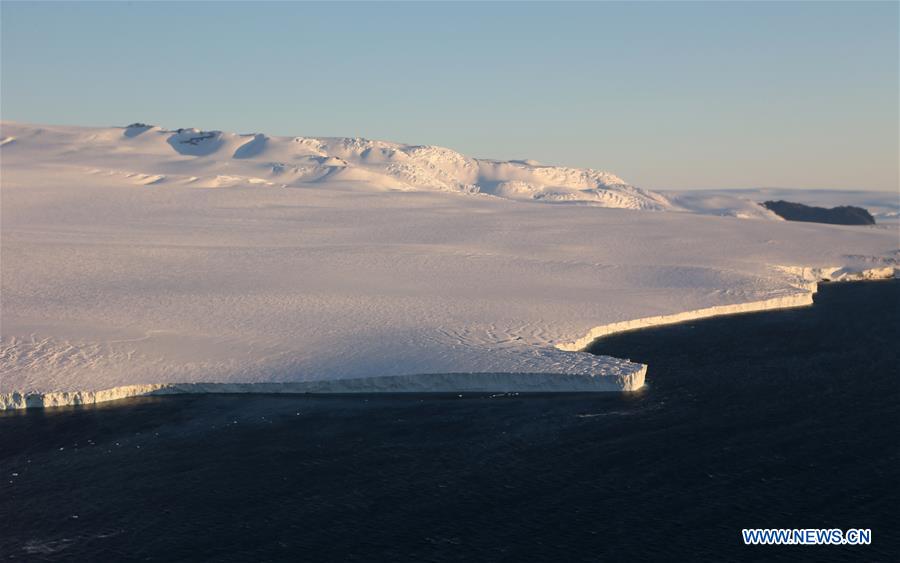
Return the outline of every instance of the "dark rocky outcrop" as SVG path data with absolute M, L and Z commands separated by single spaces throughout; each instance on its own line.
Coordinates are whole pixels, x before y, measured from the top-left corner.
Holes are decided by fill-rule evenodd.
M 875 225 L 875 219 L 865 208 L 850 206 L 841 206 L 833 208 L 827 208 L 808 206 L 803 204 L 783 201 L 766 201 L 762 204 L 768 209 L 785 219 L 791 221 L 811 222 L 847 225 Z
M 136 137 L 149 130 L 154 126 L 140 122 L 136 122 L 126 126 L 124 133 L 123 133 L 125 137 L 131 138 Z

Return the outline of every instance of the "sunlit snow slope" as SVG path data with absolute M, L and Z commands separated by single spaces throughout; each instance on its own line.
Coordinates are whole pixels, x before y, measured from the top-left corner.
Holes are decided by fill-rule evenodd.
M 67 127 L 25 126 L 9 123 L 4 126 L 4 144 L 40 147 L 43 164 L 49 164 L 70 174 L 87 174 L 120 178 L 123 184 L 216 187 L 259 185 L 291 187 L 341 183 L 364 184 L 368 190 L 409 190 L 484 193 L 506 198 L 552 202 L 582 202 L 599 206 L 638 209 L 665 209 L 672 207 L 664 196 L 630 186 L 621 179 L 607 172 L 541 165 L 533 161 L 498 161 L 474 159 L 443 147 L 410 145 L 354 138 L 269 137 L 263 134 L 240 134 L 192 129 L 169 130 L 138 124 L 123 128 L 92 129 Z
M 286 138 L 139 127 L 98 129 L 5 124 L 2 128 L 2 331 L 0 335 L 0 403 L 8 407 L 95 401 L 138 393 L 167 391 L 628 390 L 644 384 L 644 365 L 577 352 L 591 336 L 699 315 L 808 304 L 813 281 L 824 277 L 891 276 L 898 259 L 896 229 L 819 225 L 692 214 L 664 196 L 634 188 L 610 174 L 516 162 L 477 161 L 446 149 L 351 139 Z M 585 202 L 591 205 L 543 205 L 532 201 Z

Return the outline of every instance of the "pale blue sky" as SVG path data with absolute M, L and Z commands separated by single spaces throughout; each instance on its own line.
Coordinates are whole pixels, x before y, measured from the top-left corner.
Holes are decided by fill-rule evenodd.
M 285 135 L 360 136 L 420 144 L 441 144 L 476 157 L 536 159 L 548 163 L 606 169 L 647 188 L 782 186 L 898 190 L 898 25 L 898 3 L 658 3 L 500 4 L 124 3 L 2 3 L 2 8 L 2 119 L 59 124 L 108 125 L 145 121 L 168 127 L 195 127 Z

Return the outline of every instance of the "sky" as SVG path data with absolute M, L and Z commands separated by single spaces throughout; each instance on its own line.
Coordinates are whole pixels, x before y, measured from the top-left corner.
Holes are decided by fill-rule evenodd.
M 189 127 L 275 135 L 352 136 L 450 147 L 473 157 L 505 159 L 535 159 L 544 163 L 609 170 L 635 185 L 655 189 L 774 187 L 898 190 L 900 159 L 900 61 L 900 4 L 895 2 L 713 3 L 271 3 L 213 2 L 19 3 L 3 0 L 0 7 L 0 115 L 5 121 L 104 126 L 142 121 L 172 128 Z

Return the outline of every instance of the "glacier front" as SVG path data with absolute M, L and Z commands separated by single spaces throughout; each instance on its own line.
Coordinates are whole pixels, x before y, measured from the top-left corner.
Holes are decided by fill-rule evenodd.
M 580 351 L 593 338 L 611 332 L 716 314 L 809 304 L 818 279 L 894 276 L 898 259 L 896 227 L 852 227 L 778 221 L 761 212 L 745 219 L 692 212 L 675 198 L 631 186 L 609 173 L 539 165 L 529 161 L 500 162 L 467 158 L 447 149 L 352 139 L 279 138 L 138 126 L 123 128 L 54 127 L 4 123 L 2 153 L 2 329 L 0 333 L 0 408 L 88 403 L 147 393 L 194 392 L 286 392 L 632 390 L 643 385 L 647 367 L 624 359 L 594 356 Z

